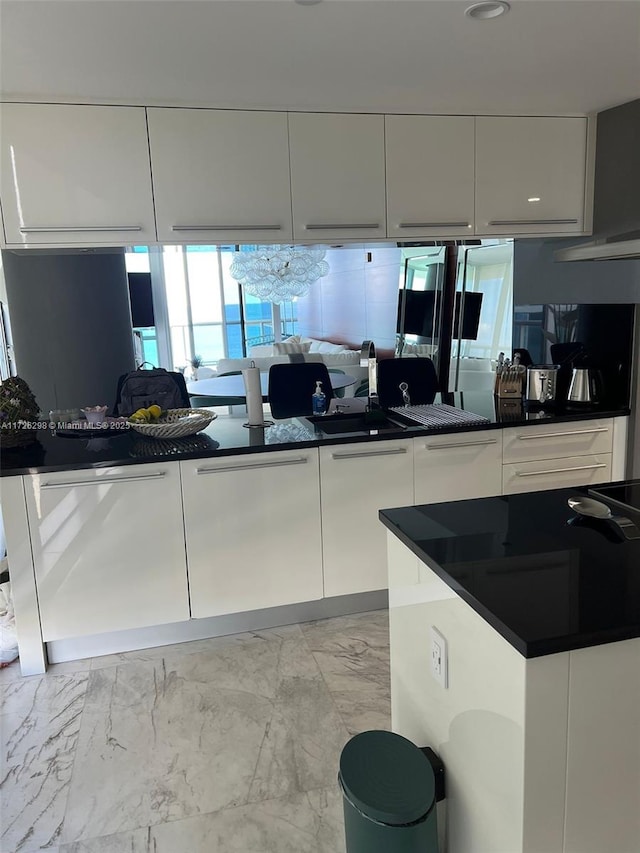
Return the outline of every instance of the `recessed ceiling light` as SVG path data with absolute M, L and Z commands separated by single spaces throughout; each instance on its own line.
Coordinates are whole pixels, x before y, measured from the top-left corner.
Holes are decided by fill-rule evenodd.
M 478 20 L 485 20 L 492 19 L 507 13 L 511 8 L 509 3 L 504 0 L 489 0 L 486 2 L 480 2 L 472 5 L 465 10 L 465 15 Z
M 526 200 L 531 203 L 539 202 L 542 199 L 539 197 L 530 197 Z

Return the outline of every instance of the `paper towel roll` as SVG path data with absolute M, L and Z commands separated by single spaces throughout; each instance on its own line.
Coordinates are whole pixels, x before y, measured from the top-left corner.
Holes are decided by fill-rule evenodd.
M 262 394 L 260 382 L 260 370 L 256 367 L 251 367 L 242 370 L 246 396 L 246 402 L 249 426 L 261 426 L 264 422 L 264 418 L 262 400 Z

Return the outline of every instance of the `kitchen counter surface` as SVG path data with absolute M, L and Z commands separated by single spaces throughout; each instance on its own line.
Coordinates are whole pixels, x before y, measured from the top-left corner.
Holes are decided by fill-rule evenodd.
M 417 426 L 343 434 L 324 435 L 303 417 L 275 421 L 274 425 L 263 429 L 243 428 L 247 413 L 230 415 L 227 407 L 215 409 L 218 416 L 207 429 L 191 437 L 172 441 L 148 439 L 129 429 L 122 434 L 84 438 L 78 436 L 64 437 L 54 434 L 44 423 L 35 443 L 25 448 L 4 450 L 0 454 L 0 476 L 7 476 L 98 468 L 102 467 L 264 452 L 304 447 L 401 438 L 433 434 L 463 432 L 549 422 L 563 422 L 628 415 L 628 407 L 611 410 L 594 407 L 543 409 L 511 400 L 501 401 L 486 392 L 460 392 L 436 397 L 436 402 L 443 402 L 488 418 L 488 423 L 432 429 Z M 332 405 L 350 406 L 361 410 L 367 402 L 362 398 L 333 399 Z
M 626 540 L 610 522 L 579 517 L 566 505 L 569 496 L 588 493 L 584 487 L 385 510 L 380 511 L 381 522 L 499 633 L 526 658 L 541 656 L 640 637 L 640 539 Z M 632 516 L 640 526 L 640 515 L 613 507 L 614 514 Z

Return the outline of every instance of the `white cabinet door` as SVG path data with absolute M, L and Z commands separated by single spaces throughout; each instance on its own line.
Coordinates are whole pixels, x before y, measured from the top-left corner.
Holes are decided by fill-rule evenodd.
M 189 610 L 179 469 L 177 463 L 113 467 L 24 477 L 43 639 L 47 641 L 189 620 Z
M 414 438 L 415 494 L 415 504 L 429 504 L 447 501 L 496 496 L 502 493 L 502 433 L 499 429 L 482 431 Z
M 474 120 L 473 116 L 424 116 L 386 115 L 385 120 L 386 174 L 387 192 L 387 236 L 402 239 L 421 237 L 467 237 L 474 233 Z
M 290 113 L 289 121 L 292 197 L 295 240 L 322 242 L 351 238 L 365 239 L 385 236 L 385 184 L 384 117 L 380 115 Z
M 144 108 L 83 105 L 45 105 L 10 103 L 1 106 L 0 195 L 2 199 L 6 244 L 16 246 L 61 245 L 123 245 L 156 241 L 145 112 Z
M 583 231 L 585 195 L 587 119 L 578 117 L 476 117 L 476 234 L 499 235 L 574 233 Z
M 327 597 L 387 588 L 386 529 L 378 519 L 379 509 L 413 505 L 413 448 L 411 440 L 407 440 L 360 443 L 320 448 L 321 493 L 322 499 L 322 534 L 324 565 L 324 593 Z
M 293 451 L 280 451 L 244 456 L 181 462 L 189 579 L 193 618 L 254 610 L 322 598 L 322 571 L 318 451 L 313 448 Z
M 287 114 L 283 112 L 261 112 L 190 109 L 148 108 L 148 117 L 154 193 L 159 240 L 175 242 L 286 242 L 292 239 Z

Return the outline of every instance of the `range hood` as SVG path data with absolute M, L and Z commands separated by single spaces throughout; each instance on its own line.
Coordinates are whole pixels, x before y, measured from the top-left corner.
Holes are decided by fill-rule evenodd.
M 619 259 L 640 259 L 640 232 L 632 232 L 628 234 L 595 240 L 558 250 L 554 254 L 554 261 L 614 260 Z
M 640 98 L 597 114 L 593 240 L 557 250 L 554 254 L 555 261 L 606 260 L 640 258 L 640 140 Z

